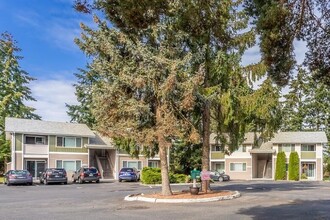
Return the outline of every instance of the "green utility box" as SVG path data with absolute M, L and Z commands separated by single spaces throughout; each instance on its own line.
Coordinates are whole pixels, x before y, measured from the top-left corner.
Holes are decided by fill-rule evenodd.
M 191 171 L 191 178 L 193 179 L 197 179 L 197 177 L 200 177 L 200 171 L 195 169 Z

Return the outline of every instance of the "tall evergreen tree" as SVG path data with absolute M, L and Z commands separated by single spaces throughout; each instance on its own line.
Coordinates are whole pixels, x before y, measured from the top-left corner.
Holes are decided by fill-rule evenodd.
M 22 57 L 16 54 L 20 52 L 20 50 L 16 45 L 16 43 L 11 35 L 7 33 L 2 33 L 0 40 L 0 109 L 0 162 L 4 163 L 10 160 L 10 145 L 7 140 L 6 142 L 4 128 L 5 130 L 5 117 L 12 117 L 36 119 L 40 119 L 40 116 L 32 112 L 36 109 L 26 106 L 23 101 L 35 101 L 27 84 L 34 79 L 28 75 L 29 74 L 20 68 L 19 61 Z
M 189 1 L 163 1 L 96 0 L 92 6 L 104 12 L 106 18 L 118 31 L 118 36 L 114 37 L 113 30 L 108 28 L 105 22 L 100 22 L 95 18 L 100 25 L 98 32 L 83 26 L 85 34 L 78 43 L 87 54 L 96 57 L 91 66 L 95 72 L 103 76 L 120 70 L 129 72 L 135 80 L 125 75 L 113 76 L 104 78 L 107 83 L 118 88 L 123 84 L 116 82 L 120 77 L 124 79 L 128 78 L 132 84 L 145 74 L 152 70 L 160 72 L 168 67 L 162 63 L 156 67 L 150 64 L 143 66 L 145 60 L 155 63 L 153 56 L 158 57 L 157 62 L 164 60 L 164 55 L 171 63 L 179 66 L 176 71 L 178 75 L 181 70 L 180 79 L 190 79 L 184 87 L 190 91 L 182 98 L 178 94 L 175 103 L 182 107 L 194 110 L 192 114 L 183 114 L 194 129 L 198 129 L 202 142 L 202 169 L 209 169 L 210 146 L 209 141 L 212 120 L 214 120 L 214 131 L 218 133 L 220 138 L 224 137 L 224 133 L 229 133 L 229 146 L 233 150 L 238 147 L 238 143 L 243 141 L 244 133 L 252 126 L 256 132 L 266 130 L 265 135 L 270 136 L 278 123 L 274 123 L 270 126 L 268 120 L 277 121 L 278 117 L 276 105 L 278 94 L 277 88 L 268 79 L 259 90 L 255 91 L 249 88 L 248 81 L 254 79 L 262 77 L 266 72 L 262 63 L 251 65 L 242 69 L 240 65 L 241 57 L 245 50 L 254 44 L 254 35 L 253 30 L 243 32 L 247 27 L 248 18 L 240 8 L 242 1 Z M 133 103 L 131 99 L 136 96 L 144 98 L 148 97 L 165 82 L 169 72 L 157 77 L 157 86 L 144 80 L 139 80 L 140 86 L 144 88 L 129 88 L 120 93 L 115 93 L 100 89 L 106 89 L 104 82 L 96 84 L 93 93 L 96 120 L 100 127 L 104 126 L 104 132 L 110 128 L 110 119 L 104 116 L 112 114 L 111 108 L 117 109 L 124 106 L 115 104 L 117 100 L 128 98 Z M 158 100 L 153 98 L 147 100 L 154 103 L 145 114 L 150 120 L 157 116 Z M 91 8 L 87 8 L 83 1 L 76 1 L 76 8 L 83 12 L 91 13 Z M 131 124 L 120 120 L 127 118 L 126 113 L 116 117 L 117 123 L 126 128 L 130 128 Z M 109 107 L 102 115 L 97 109 L 105 105 Z M 132 56 L 130 50 L 135 50 L 138 56 Z M 113 50 L 119 50 L 118 54 L 113 55 Z M 137 52 L 144 50 L 145 56 Z M 105 98 L 104 93 L 113 95 Z M 133 107 L 140 118 L 140 112 Z M 106 104 L 105 99 L 114 105 Z M 111 126 L 116 126 L 111 120 Z M 152 121 L 152 125 L 158 124 Z M 172 134 L 168 133 L 168 139 Z
M 263 58 L 268 68 L 269 74 L 279 83 L 283 85 L 288 83 L 293 69 L 295 68 L 294 45 L 294 40 L 304 40 L 307 44 L 308 51 L 306 54 L 304 65 L 308 68 L 315 78 L 323 81 L 326 85 L 330 86 L 330 52 L 328 48 L 330 47 L 329 33 L 330 29 L 330 5 L 328 0 L 319 0 L 315 1 L 309 0 L 292 0 L 284 1 L 262 0 L 245 0 L 245 6 L 253 17 L 253 21 L 260 36 L 260 46 Z

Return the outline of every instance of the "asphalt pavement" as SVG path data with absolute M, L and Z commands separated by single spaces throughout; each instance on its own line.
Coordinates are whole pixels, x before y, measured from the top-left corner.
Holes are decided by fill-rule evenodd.
M 298 182 L 250 181 L 232 181 L 212 184 L 212 188 L 216 190 L 226 190 L 239 191 L 242 196 L 237 199 L 203 203 L 169 204 L 124 201 L 124 197 L 130 194 L 145 193 L 155 193 L 160 192 L 160 186 L 146 186 L 133 182 L 126 182 L 108 181 L 99 184 L 93 183 L 60 185 L 56 184 L 46 185 L 35 184 L 31 186 L 10 186 L 0 185 L 0 219 L 4 220 L 11 219 L 59 219 L 63 220 L 86 219 L 144 219 L 170 220 L 175 219 L 288 219 L 330 219 L 330 182 Z M 188 189 L 188 185 L 172 185 L 172 191 Z

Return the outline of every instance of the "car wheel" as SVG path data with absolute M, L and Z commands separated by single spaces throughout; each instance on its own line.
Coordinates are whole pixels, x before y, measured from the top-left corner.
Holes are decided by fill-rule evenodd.
M 84 181 L 80 178 L 78 178 L 79 185 L 80 184 L 84 183 L 82 182 Z
M 63 185 L 67 185 L 67 181 L 63 183 L 65 184 Z
M 100 181 L 101 180 L 97 180 L 96 183 L 99 183 Z
M 120 179 L 117 181 L 122 182 L 122 180 Z
M 219 182 L 223 182 L 224 181 L 223 177 L 219 177 Z

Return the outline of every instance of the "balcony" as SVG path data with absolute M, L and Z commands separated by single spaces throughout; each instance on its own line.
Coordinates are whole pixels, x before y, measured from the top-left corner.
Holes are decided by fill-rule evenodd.
M 27 155 L 47 155 L 48 153 L 48 145 L 32 144 L 25 144 L 24 147 L 24 154 Z
M 211 151 L 211 159 L 215 160 L 216 159 L 224 159 L 225 157 L 225 156 L 224 152 L 215 151 Z
M 301 154 L 301 159 L 316 159 L 316 152 L 314 151 L 302 151 Z

